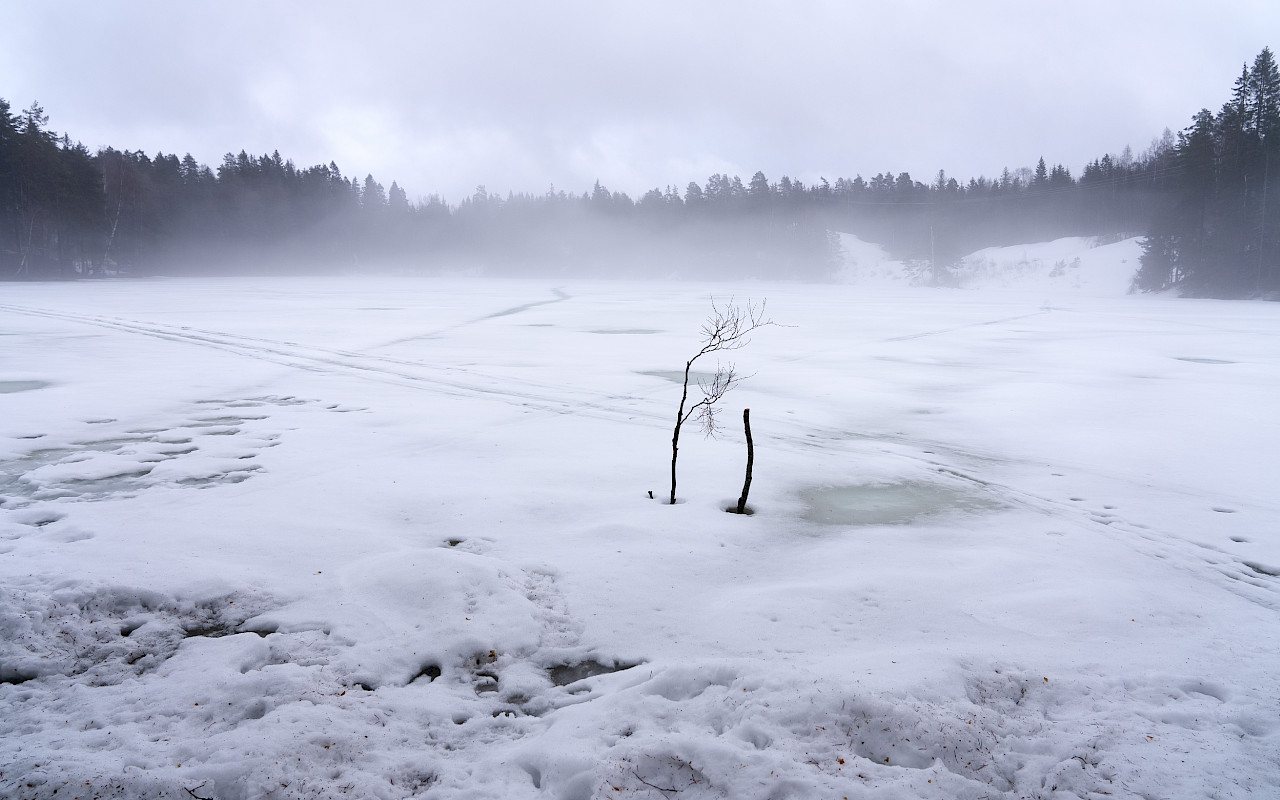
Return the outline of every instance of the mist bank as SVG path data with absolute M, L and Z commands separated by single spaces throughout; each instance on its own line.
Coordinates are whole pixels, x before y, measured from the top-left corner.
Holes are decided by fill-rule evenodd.
M 1176 135 L 1168 129 L 1139 155 L 1127 148 L 1086 164 L 1077 177 L 1064 165 L 1045 163 L 961 181 L 940 170 L 929 182 L 890 172 L 806 184 L 788 177 L 712 175 L 701 183 L 652 189 L 637 199 L 597 183 L 590 191 L 495 195 L 482 187 L 455 204 L 433 195 L 411 201 L 400 185 L 344 176 L 335 162 L 302 168 L 280 155 L 227 154 L 215 170 L 186 156 L 104 148 L 95 153 L 48 128 L 48 117 L 37 103 L 17 115 L 0 99 L 0 278 L 38 280 L 112 276 L 320 273 L 398 270 L 534 276 L 557 275 L 640 278 L 742 277 L 817 281 L 837 279 L 843 264 L 837 231 L 856 235 L 930 275 L 953 274 L 962 258 L 981 249 L 1074 237 L 1122 238 L 1148 234 L 1137 284 L 1140 289 L 1219 297 L 1274 296 L 1280 289 L 1280 195 L 1268 201 L 1270 179 L 1280 167 L 1280 74 L 1268 49 L 1242 75 L 1220 115 L 1201 110 L 1191 127 Z
M 1137 157 L 1128 150 L 1087 164 L 1078 180 L 1062 165 L 1018 169 L 961 182 L 941 171 L 929 182 L 890 172 L 807 184 L 784 175 L 775 181 L 758 171 L 748 180 L 719 173 L 680 188 L 654 188 L 637 199 L 597 184 L 588 192 L 495 195 L 482 187 L 455 204 L 432 195 L 413 202 L 396 182 L 386 189 L 370 174 L 362 180 L 345 176 L 334 162 L 302 168 L 278 154 L 227 154 L 215 169 L 187 157 L 104 148 L 95 153 L 48 128 L 48 117 L 37 103 L 17 115 L 0 104 L 0 275 L 9 279 L 57 279 L 110 276 L 318 273 L 397 269 L 427 273 L 464 271 L 492 275 L 576 275 L 677 278 L 736 277 L 830 281 L 842 267 L 837 230 L 879 243 L 897 258 L 944 266 L 979 248 L 1074 236 L 1142 233 L 1170 190 L 1162 176 L 1172 134 Z
M 22 113 L 12 139 L 39 156 L 10 162 L 45 166 L 47 181 L 24 180 L 0 227 L 0 271 L 6 278 L 49 279 L 101 276 L 317 273 L 383 270 L 389 265 L 425 273 L 467 271 L 490 275 L 577 275 L 678 278 L 741 276 L 765 279 L 830 280 L 842 265 L 837 230 L 882 244 L 895 258 L 944 266 L 979 248 L 1068 237 L 1141 233 L 1167 193 L 1159 177 L 1164 151 L 1157 145 L 1141 156 L 1104 156 L 1076 180 L 1065 167 L 1005 171 L 998 180 L 972 179 L 964 185 L 940 172 L 931 183 L 887 173 L 808 185 L 785 176 L 774 182 L 758 171 L 748 182 L 721 173 L 683 188 L 654 189 L 637 200 L 597 184 L 590 192 L 494 195 L 483 188 L 454 205 L 432 197 L 411 203 L 396 183 L 387 191 L 371 175 L 360 181 L 345 177 L 335 163 L 300 169 L 277 154 L 227 156 L 216 171 L 185 157 L 105 149 L 94 154 L 38 128 L 46 118 L 36 108 Z

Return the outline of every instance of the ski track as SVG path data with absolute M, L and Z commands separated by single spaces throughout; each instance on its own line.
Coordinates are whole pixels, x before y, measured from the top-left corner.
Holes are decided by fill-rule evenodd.
M 343 372 L 360 378 L 411 388 L 425 388 L 456 397 L 487 396 L 524 407 L 532 407 L 557 414 L 580 413 L 615 421 L 626 421 L 636 414 L 620 411 L 604 402 L 638 399 L 598 394 L 593 401 L 589 394 L 571 404 L 557 398 L 553 392 L 557 387 L 510 376 L 493 376 L 471 368 L 451 367 L 444 370 L 414 361 L 199 329 L 152 324 L 1 304 L 0 310 L 102 327 L 175 342 L 203 346 L 288 367 L 321 373 Z M 461 373 L 474 379 L 489 379 L 494 385 L 447 379 L 435 374 L 443 371 Z M 503 316 L 516 312 L 510 309 L 481 319 Z M 519 391 L 500 388 L 496 384 L 524 387 Z M 425 335 L 404 340 L 409 341 L 430 337 Z
M 443 334 L 486 321 L 507 316 L 518 314 L 533 308 L 563 302 L 573 298 L 558 288 L 552 288 L 552 293 L 556 296 L 551 300 L 533 301 L 467 320 L 430 332 L 397 339 L 371 346 L 368 350 L 374 350 L 420 340 L 436 338 Z
M 952 327 L 887 338 L 879 341 L 886 342 L 902 342 L 960 331 L 971 328 L 989 326 L 1026 319 L 1046 314 L 1054 309 L 1046 308 L 1032 313 L 973 323 Z

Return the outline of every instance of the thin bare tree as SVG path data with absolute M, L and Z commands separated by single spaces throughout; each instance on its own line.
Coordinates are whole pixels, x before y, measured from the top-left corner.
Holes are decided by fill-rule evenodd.
M 697 382 L 704 397 L 696 403 L 688 406 L 690 374 L 695 361 L 709 354 L 740 349 L 750 343 L 750 334 L 759 328 L 776 324 L 765 316 L 766 300 L 757 307 L 749 301 L 744 309 L 731 299 L 722 306 L 712 299 L 713 310 L 701 328 L 702 346 L 686 363 L 682 394 L 672 438 L 671 481 L 669 504 L 676 504 L 677 464 L 680 433 L 685 422 L 696 415 L 706 436 L 714 436 L 718 429 L 716 417 L 719 411 L 717 404 L 740 380 L 733 363 L 719 364 L 711 380 Z

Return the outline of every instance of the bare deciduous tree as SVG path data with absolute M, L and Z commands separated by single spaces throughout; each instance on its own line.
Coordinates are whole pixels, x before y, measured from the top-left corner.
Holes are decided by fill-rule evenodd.
M 750 343 L 749 335 L 760 327 L 774 325 L 773 321 L 765 318 L 765 302 L 756 308 L 749 300 L 745 308 L 738 306 L 732 298 L 722 307 L 712 300 L 713 310 L 701 328 L 703 346 L 686 362 L 682 394 L 672 438 L 671 481 L 669 504 L 675 504 L 676 498 L 678 445 L 682 426 L 691 418 L 697 415 L 705 435 L 714 436 L 718 429 L 716 418 L 719 411 L 717 404 L 740 380 L 732 363 L 719 364 L 711 380 L 697 383 L 703 394 L 702 399 L 687 408 L 689 397 L 689 380 L 693 365 L 698 359 L 711 353 L 737 350 Z

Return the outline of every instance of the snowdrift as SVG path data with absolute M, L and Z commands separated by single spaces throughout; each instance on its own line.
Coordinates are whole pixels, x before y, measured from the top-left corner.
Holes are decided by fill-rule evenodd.
M 841 232 L 838 236 L 843 264 L 837 277 L 840 282 L 867 286 L 940 286 L 971 289 L 1010 289 L 1039 292 L 1047 296 L 1084 296 L 1111 297 L 1127 294 L 1139 266 L 1141 236 L 1106 243 L 1095 237 L 1069 237 L 1048 242 L 986 248 L 967 255 L 956 263 L 941 265 L 935 270 L 926 263 L 912 263 L 895 260 L 880 246 L 863 241 L 851 234 Z

